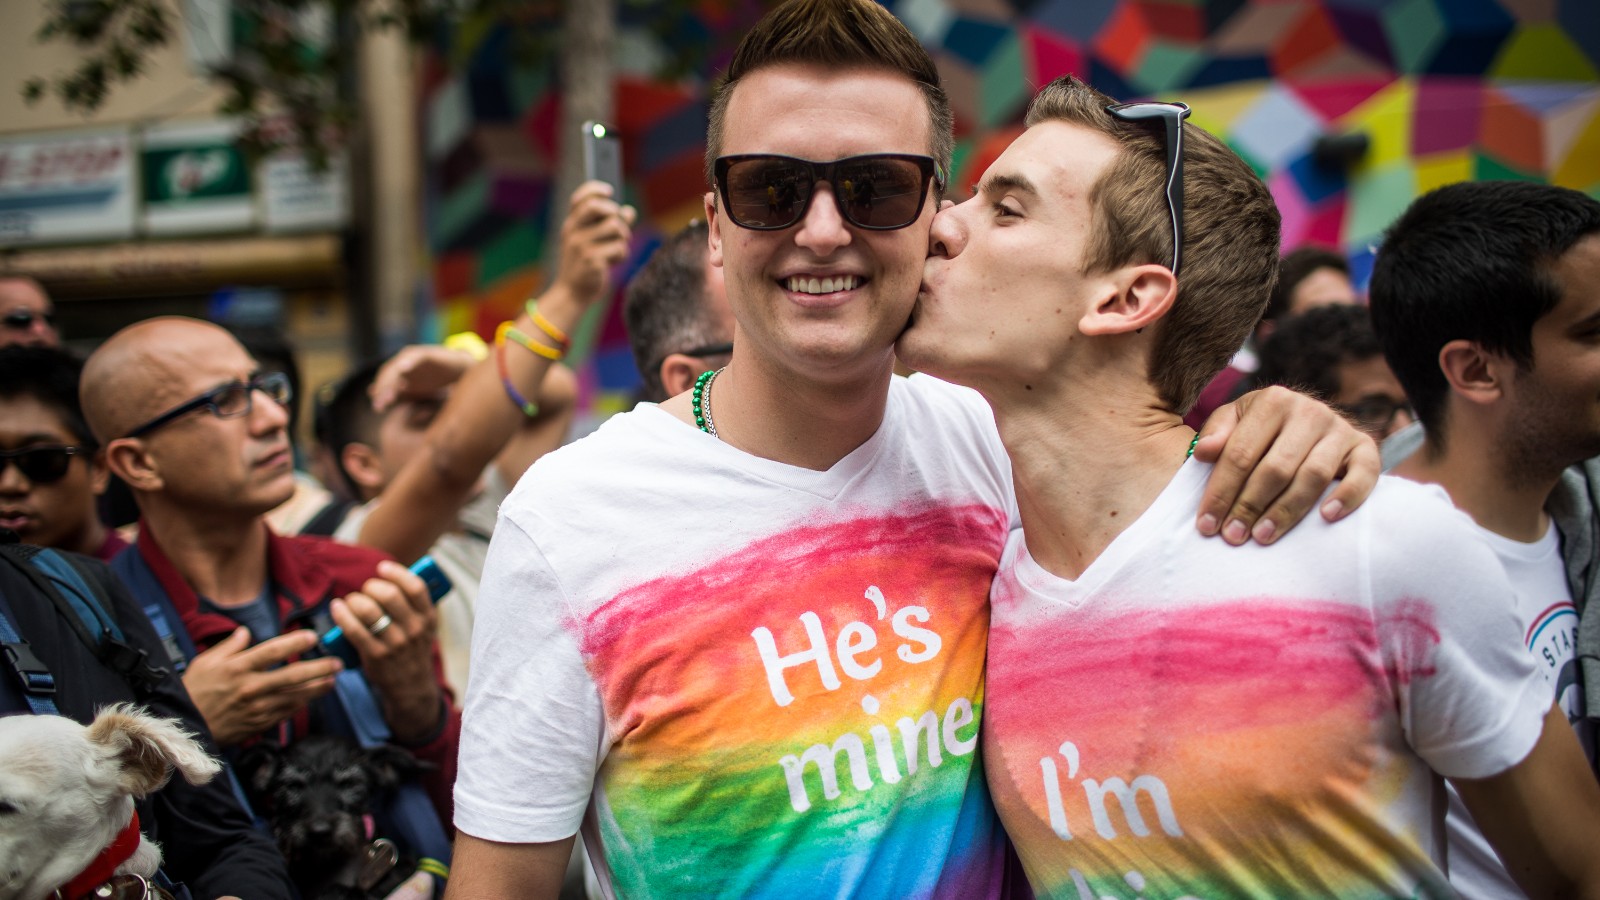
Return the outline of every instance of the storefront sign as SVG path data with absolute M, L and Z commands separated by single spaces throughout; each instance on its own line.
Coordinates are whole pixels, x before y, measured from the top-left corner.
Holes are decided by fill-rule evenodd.
M 317 172 L 303 155 L 295 151 L 282 151 L 258 166 L 264 230 L 270 233 L 341 230 L 346 226 L 349 216 L 348 166 L 342 155 L 330 160 L 325 171 Z
M 127 130 L 41 134 L 0 141 L 0 247 L 54 243 L 70 243 L 128 238 L 133 235 L 135 222 L 135 194 L 133 188 L 133 151 Z
M 145 203 L 143 220 L 148 235 L 159 236 L 247 230 L 254 226 L 256 218 L 250 171 L 240 150 L 234 145 L 235 127 L 225 121 L 152 126 L 144 132 L 140 166 Z

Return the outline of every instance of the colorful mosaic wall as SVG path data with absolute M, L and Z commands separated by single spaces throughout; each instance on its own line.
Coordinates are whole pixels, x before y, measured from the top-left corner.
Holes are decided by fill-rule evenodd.
M 1554 182 L 1600 196 L 1600 2 L 1593 0 L 989 0 L 902 0 L 886 3 L 934 52 L 955 108 L 959 140 L 953 184 L 962 192 L 1013 137 L 1033 87 L 1071 71 L 1117 98 L 1183 99 L 1195 109 L 1191 122 L 1226 138 L 1267 180 L 1284 214 L 1286 248 L 1311 241 L 1340 247 L 1352 256 L 1358 276 L 1368 271 L 1373 245 L 1392 218 L 1420 192 L 1459 180 L 1520 178 Z M 450 49 L 433 60 L 423 100 L 433 195 L 428 216 L 441 330 L 489 329 L 543 284 L 542 257 L 558 96 L 547 74 L 512 65 L 504 28 L 464 28 Z M 623 22 L 614 126 L 624 139 L 630 199 L 643 215 L 632 270 L 660 237 L 699 214 L 707 74 L 670 85 L 653 81 L 663 41 Z M 599 415 L 624 407 L 637 380 L 614 303 L 582 335 L 586 403 Z M 674 37 L 724 47 L 760 12 L 756 4 L 707 1 Z M 1320 166 L 1311 152 L 1319 137 L 1356 133 L 1367 136 L 1367 152 L 1347 168 Z

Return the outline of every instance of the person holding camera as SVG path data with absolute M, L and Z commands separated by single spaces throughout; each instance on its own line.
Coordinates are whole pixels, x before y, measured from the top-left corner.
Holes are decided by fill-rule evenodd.
M 116 558 L 113 567 L 161 628 L 165 619 L 187 687 L 220 745 L 226 747 L 266 736 L 285 744 L 328 725 L 329 708 L 312 703 L 340 687 L 341 700 L 352 679 L 340 683 L 342 664 L 329 656 L 305 658 L 317 642 L 317 631 L 339 625 L 357 654 L 372 698 L 392 739 L 435 768 L 423 780 L 439 816 L 448 820 L 460 717 L 444 684 L 436 651 L 434 609 L 422 581 L 379 551 L 316 538 L 276 535 L 262 518 L 292 492 L 294 485 L 286 425 L 290 390 L 281 375 L 261 375 L 255 361 L 225 329 L 198 320 L 166 316 L 138 323 L 115 334 L 87 360 L 83 377 L 84 411 L 112 469 L 131 489 L 142 513 L 137 543 Z

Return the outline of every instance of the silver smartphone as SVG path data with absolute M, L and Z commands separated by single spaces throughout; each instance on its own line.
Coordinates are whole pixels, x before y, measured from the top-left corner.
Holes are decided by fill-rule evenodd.
M 621 142 L 606 125 L 591 120 L 584 123 L 582 136 L 584 171 L 585 180 L 598 180 L 610 184 L 613 189 L 613 197 L 620 202 L 623 195 L 622 159 Z

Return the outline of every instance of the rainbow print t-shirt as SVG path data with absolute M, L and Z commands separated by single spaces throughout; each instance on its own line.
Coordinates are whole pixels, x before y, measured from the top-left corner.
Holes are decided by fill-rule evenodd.
M 983 752 L 995 802 L 1037 895 L 1062 898 L 1392 898 L 1453 896 L 1440 869 L 1443 801 L 1435 774 L 1479 778 L 1500 773 L 1523 759 L 1540 734 L 1548 694 L 1524 649 L 1506 577 L 1469 522 L 1439 490 L 1386 478 L 1361 509 L 1336 526 L 1308 519 L 1273 546 L 1232 547 L 1197 535 L 1192 518 L 1209 467 L 1190 460 L 1151 507 L 1075 580 L 1059 579 L 1032 560 L 1020 534 L 1011 537 L 994 589 Z
M 1006 844 L 990 801 L 979 753 L 990 586 L 1013 518 L 1008 476 L 987 409 L 975 395 L 920 377 L 894 382 L 884 423 L 875 436 L 825 473 L 799 469 L 748 456 L 650 406 L 611 420 L 594 435 L 539 462 L 502 507 L 478 606 L 456 799 L 459 829 L 499 842 L 544 842 L 582 831 L 609 897 L 992 897 L 1000 892 Z

